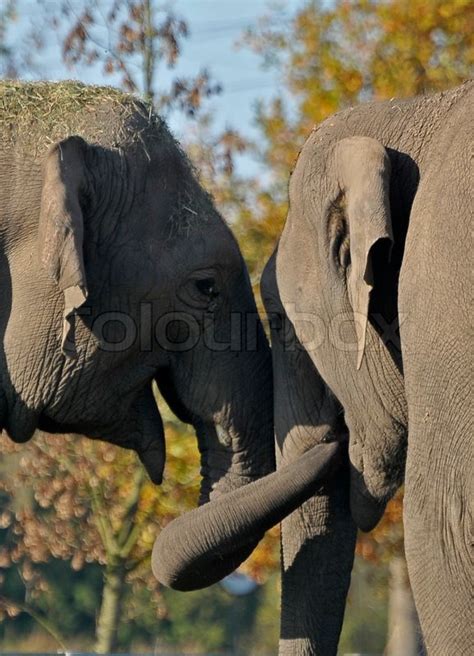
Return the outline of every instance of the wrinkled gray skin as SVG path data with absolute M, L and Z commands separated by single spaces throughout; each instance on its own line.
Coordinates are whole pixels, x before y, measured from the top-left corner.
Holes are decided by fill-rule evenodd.
M 337 474 L 325 482 L 311 498 L 282 522 L 282 600 L 280 654 L 335 654 L 344 614 L 345 603 L 352 568 L 356 535 L 356 526 L 351 516 L 349 500 L 349 463 L 346 457 Z M 262 295 L 270 323 L 274 369 L 275 426 L 278 472 L 317 445 L 327 441 L 347 441 L 348 435 L 342 407 L 319 375 L 308 353 L 299 340 L 282 304 L 276 280 L 276 251 L 265 268 L 261 283 Z
M 473 246 L 468 244 L 472 179 L 470 164 L 474 85 L 469 83 L 447 93 L 408 100 L 366 104 L 336 114 L 315 129 L 304 146 L 289 185 L 290 209 L 278 250 L 266 268 L 261 288 L 272 323 L 276 436 L 281 467 L 277 472 L 220 499 L 213 512 L 192 511 L 204 520 L 193 533 L 191 544 L 154 572 L 169 585 L 198 587 L 207 581 L 206 565 L 216 557 L 222 564 L 232 551 L 228 547 L 267 527 L 267 516 L 283 518 L 291 504 L 278 503 L 288 486 L 288 470 L 303 473 L 308 464 L 316 470 L 316 454 L 329 445 L 317 445 L 323 441 L 342 442 L 349 431 L 349 468 L 343 461 L 332 479 L 322 477 L 299 498 L 307 501 L 283 522 L 282 539 L 283 575 L 281 655 L 335 656 L 353 559 L 356 526 L 367 531 L 377 524 L 389 499 L 405 478 L 404 526 L 410 578 L 428 652 L 434 656 L 468 655 L 472 649 L 472 558 L 470 538 L 472 527 L 472 496 L 468 490 L 472 475 L 472 398 L 467 359 L 469 341 L 467 264 Z M 170 542 L 177 544 L 181 533 L 171 523 L 155 544 L 155 562 Z
M 161 121 L 149 117 L 148 110 L 138 103 L 132 115 L 122 116 L 105 99 L 103 105 L 89 110 L 90 134 L 104 134 L 101 143 L 87 141 L 87 129 L 77 137 L 73 120 L 60 141 L 39 155 L 24 133 L 4 140 L 0 154 L 0 427 L 16 442 L 29 440 L 37 428 L 54 433 L 73 432 L 135 449 L 155 482 L 161 482 L 165 456 L 163 425 L 151 391 L 155 379 L 174 413 L 196 428 L 202 459 L 203 482 L 201 500 L 206 500 L 210 491 L 223 492 L 243 485 L 274 469 L 272 390 L 270 351 L 257 315 L 248 276 L 235 239 L 196 179 L 188 161 Z M 197 332 L 196 346 L 182 350 L 187 336 L 183 321 L 169 324 L 167 336 L 159 319 L 172 312 L 185 313 L 186 322 Z M 235 340 L 231 349 L 220 344 L 229 340 L 232 313 L 248 323 L 248 340 L 243 346 Z M 124 339 L 124 322 L 130 326 L 131 342 L 115 350 L 111 345 Z M 108 312 L 119 313 L 120 322 L 112 321 L 101 328 L 101 318 Z M 206 338 L 202 329 L 205 319 L 212 324 Z M 113 141 L 111 134 L 123 133 L 122 141 Z
M 179 418 L 195 426 L 201 455 L 203 480 L 200 501 L 214 500 L 195 513 L 188 513 L 172 525 L 155 551 L 154 568 L 162 579 L 184 590 L 216 581 L 240 564 L 253 550 L 266 527 L 272 526 L 315 492 L 321 480 L 337 467 L 341 457 L 339 444 L 324 444 L 277 476 L 265 477 L 263 489 L 256 479 L 275 469 L 271 355 L 254 303 L 249 279 L 235 239 L 196 178 L 187 159 L 160 120 L 137 102 L 105 89 L 103 101 L 85 94 L 79 88 L 73 90 L 72 118 L 58 106 L 57 88 L 30 90 L 25 102 L 45 95 L 51 100 L 33 111 L 37 118 L 15 124 L 11 119 L 12 96 L 1 100 L 10 112 L 0 116 L 0 336 L 0 427 L 17 443 L 30 439 L 37 427 L 51 433 L 74 432 L 136 450 L 154 483 L 161 482 L 165 458 L 163 425 L 152 394 L 152 381 L 156 381 L 166 401 Z M 50 148 L 34 142 L 35 127 L 55 111 L 57 116 L 50 129 L 62 132 Z M 172 569 L 181 567 L 175 556 L 181 552 L 200 565 L 175 576 Z M 227 535 L 233 526 L 240 534 L 222 547 L 223 559 L 218 552 L 219 535 Z M 226 512 L 228 496 L 240 503 L 237 513 Z M 202 549 L 193 541 L 196 530 L 204 536 Z M 214 533 L 218 547 L 208 556 Z
M 270 262 L 262 283 L 268 311 L 290 320 L 305 353 L 344 408 L 344 418 L 350 434 L 350 514 L 344 493 L 348 475 L 342 468 L 328 495 L 336 508 L 323 516 L 313 509 L 323 501 L 316 498 L 283 523 L 283 605 L 281 654 L 336 654 L 339 631 L 336 623 L 321 621 L 333 600 L 338 598 L 333 612 L 341 618 L 353 544 L 350 515 L 360 529 L 369 530 L 378 522 L 387 501 L 405 478 L 404 522 L 409 573 L 428 653 L 436 656 L 472 653 L 472 554 L 469 533 L 472 528 L 472 397 L 468 366 L 468 275 L 465 270 L 473 247 L 468 241 L 472 204 L 472 136 L 474 85 L 469 83 L 450 92 L 429 97 L 364 105 L 337 114 L 315 129 L 302 150 L 289 186 L 290 209 L 274 263 Z M 274 350 L 275 428 L 285 454 L 305 447 L 305 434 L 316 440 L 313 426 L 324 422 L 335 431 L 340 419 L 337 404 L 327 403 L 328 393 L 306 361 L 297 365 L 310 390 L 295 383 L 291 371 L 296 356 Z M 278 400 L 281 376 L 290 382 L 287 402 Z M 331 536 L 308 541 L 315 533 L 332 529 Z M 272 345 L 281 342 L 281 329 L 273 329 Z M 400 323 L 401 348 L 392 330 Z M 278 294 L 284 308 L 271 307 Z M 308 418 L 308 406 L 316 416 Z

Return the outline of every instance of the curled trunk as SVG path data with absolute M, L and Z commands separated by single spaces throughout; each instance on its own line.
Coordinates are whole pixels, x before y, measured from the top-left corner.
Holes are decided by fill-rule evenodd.
M 198 589 L 216 582 L 234 570 L 251 552 L 266 531 L 284 518 L 315 493 L 322 482 L 341 461 L 344 450 L 339 443 L 317 445 L 287 467 L 222 496 L 176 519 L 161 532 L 154 545 L 152 563 L 154 574 L 160 582 L 175 589 L 184 590 Z

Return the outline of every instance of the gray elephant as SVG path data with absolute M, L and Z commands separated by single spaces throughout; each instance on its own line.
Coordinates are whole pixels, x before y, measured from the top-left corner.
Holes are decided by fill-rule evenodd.
M 191 165 L 165 125 L 146 105 L 116 90 L 83 86 L 77 83 L 30 83 L 0 82 L 0 426 L 15 442 L 27 441 L 37 428 L 54 433 L 73 432 L 135 449 L 155 483 L 161 482 L 165 458 L 163 425 L 151 391 L 155 380 L 174 413 L 195 427 L 202 456 L 202 502 L 214 491 L 228 491 L 274 470 L 271 355 L 256 309 L 248 276 L 235 239 L 196 178 Z M 237 316 L 242 326 L 231 334 Z
M 174 414 L 195 428 L 201 455 L 201 503 L 240 487 L 274 470 L 273 407 L 271 354 L 253 299 L 249 278 L 235 239 L 198 181 L 192 167 L 162 120 L 135 98 L 110 88 L 87 87 L 78 83 L 21 83 L 0 81 L 0 428 L 18 443 L 30 439 L 37 428 L 53 433 L 73 432 L 136 450 L 153 481 L 160 484 L 165 460 L 164 428 L 151 391 L 154 380 Z M 342 450 L 336 444 L 315 449 L 300 473 L 299 462 L 287 468 L 305 487 L 312 491 L 320 478 L 337 466 Z M 234 565 L 245 559 L 259 541 L 252 533 L 235 555 Z M 300 504 L 301 490 L 296 488 L 284 503 Z M 221 566 L 218 562 L 211 575 L 220 579 Z M 185 549 L 190 539 L 185 534 L 181 548 Z
M 314 129 L 301 152 L 289 186 L 290 210 L 279 245 L 263 276 L 262 290 L 272 321 L 275 392 L 275 428 L 283 463 L 290 461 L 303 469 L 320 441 L 341 441 L 349 434 L 349 461 L 328 481 L 303 505 L 282 523 L 283 582 L 281 654 L 336 655 L 353 558 L 356 527 L 369 531 L 379 521 L 387 501 L 405 478 L 404 526 L 410 578 L 428 652 L 434 656 L 466 655 L 472 652 L 472 495 L 472 397 L 468 359 L 469 342 L 467 265 L 472 249 L 469 238 L 472 179 L 471 167 L 474 85 L 471 81 L 452 91 L 413 99 L 370 103 L 340 112 Z M 219 552 L 229 557 L 229 534 L 235 543 L 266 526 L 267 517 L 282 519 L 288 508 L 280 501 L 294 485 L 284 469 L 220 499 L 213 514 L 208 507 L 192 512 L 217 527 L 208 554 L 198 546 L 205 543 L 209 525 L 204 520 L 193 536 L 193 549 L 175 558 L 159 576 L 179 585 L 181 574 L 190 576 L 197 587 L 201 570 L 193 566 L 194 555 L 201 567 Z M 159 537 L 155 549 L 158 557 L 168 539 L 179 539 L 179 524 Z

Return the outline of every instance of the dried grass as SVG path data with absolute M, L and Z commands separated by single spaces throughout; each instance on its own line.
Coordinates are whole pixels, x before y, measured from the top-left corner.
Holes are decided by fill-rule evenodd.
M 197 183 L 197 176 L 188 158 L 169 131 L 164 121 L 152 111 L 151 106 L 131 95 L 111 87 L 91 86 L 75 81 L 53 82 L 31 82 L 0 80 L 0 149 L 14 151 L 16 155 L 41 158 L 52 144 L 73 135 L 81 136 L 90 143 L 122 150 L 132 143 L 140 144 L 145 154 L 149 157 L 149 151 L 156 146 L 180 157 L 183 167 L 179 190 L 170 219 L 172 231 L 189 232 L 196 223 L 204 220 L 214 209 L 212 199 Z
M 89 86 L 76 81 L 54 82 L 28 82 L 5 80 L 0 80 L 0 138 L 4 145 L 23 146 L 27 145 L 37 154 L 43 153 L 51 144 L 72 134 L 79 135 L 91 142 L 111 147 L 118 146 L 130 141 L 143 139 L 143 133 L 151 128 L 163 137 L 167 136 L 172 139 L 163 121 L 151 111 L 151 107 L 131 95 L 111 87 Z

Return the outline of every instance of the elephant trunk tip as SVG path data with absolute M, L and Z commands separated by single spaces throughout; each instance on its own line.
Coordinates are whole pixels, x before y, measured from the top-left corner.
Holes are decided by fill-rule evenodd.
M 152 571 L 159 583 L 174 590 L 186 592 L 201 589 L 214 584 L 233 572 L 252 552 L 258 543 L 258 539 L 238 548 L 231 554 L 214 553 L 212 554 L 202 553 L 200 557 L 184 558 L 182 554 L 178 555 L 176 549 L 172 548 L 166 532 L 160 534 L 155 542 L 152 554 Z

